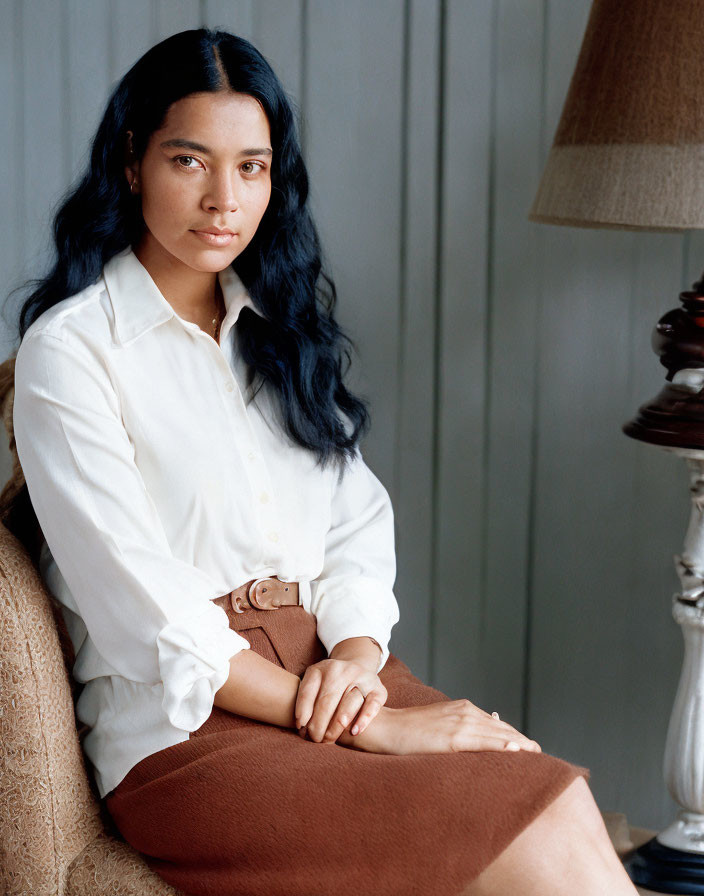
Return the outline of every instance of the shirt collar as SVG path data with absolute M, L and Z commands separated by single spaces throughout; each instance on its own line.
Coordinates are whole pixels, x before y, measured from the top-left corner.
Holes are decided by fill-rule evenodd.
M 136 338 L 160 323 L 174 317 L 192 326 L 177 314 L 173 307 L 164 297 L 145 267 L 140 262 L 132 248 L 128 247 L 113 256 L 103 267 L 103 276 L 113 311 L 117 338 L 122 345 Z M 221 327 L 222 338 L 238 318 L 242 308 L 246 305 L 261 316 L 266 317 L 255 305 L 239 277 L 232 267 L 228 267 L 217 273 L 227 311 Z

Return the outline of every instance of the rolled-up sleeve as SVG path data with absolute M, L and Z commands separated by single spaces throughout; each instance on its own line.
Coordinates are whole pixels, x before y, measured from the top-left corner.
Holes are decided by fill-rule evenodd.
M 32 503 L 48 546 L 74 598 L 94 646 L 118 676 L 152 685 L 163 683 L 163 708 L 174 727 L 194 731 L 210 716 L 215 694 L 228 678 L 230 657 L 251 644 L 229 627 L 227 613 L 211 600 L 219 596 L 218 586 L 206 572 L 174 556 L 157 511 L 135 461 L 133 445 L 122 421 L 119 398 L 112 386 L 109 372 L 89 347 L 42 331 L 26 336 L 16 355 L 13 421 L 16 447 Z
M 383 649 L 376 672 L 382 669 L 388 659 L 391 630 L 399 619 L 399 608 L 393 590 L 396 568 L 393 510 L 387 490 L 364 462 L 361 450 L 357 447 L 352 461 L 337 478 L 332 497 L 331 524 L 326 536 L 323 570 L 317 579 L 311 581 L 310 610 L 316 617 L 318 635 L 329 654 L 337 643 L 347 638 L 365 636 L 374 638 Z

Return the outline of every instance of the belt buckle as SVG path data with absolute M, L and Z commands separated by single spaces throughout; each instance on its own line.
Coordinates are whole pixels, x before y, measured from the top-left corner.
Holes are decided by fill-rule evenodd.
M 244 613 L 247 609 L 251 609 L 252 605 L 250 604 L 246 595 L 242 596 L 238 595 L 234 589 L 230 594 L 230 602 L 233 611 L 238 614 Z
M 295 582 L 285 582 L 276 577 L 264 577 L 253 580 L 245 595 L 237 595 L 235 591 L 231 592 L 231 601 L 232 609 L 237 613 L 243 613 L 246 609 L 269 610 L 277 610 L 281 606 L 295 603 L 294 601 L 284 600 L 285 594 Z

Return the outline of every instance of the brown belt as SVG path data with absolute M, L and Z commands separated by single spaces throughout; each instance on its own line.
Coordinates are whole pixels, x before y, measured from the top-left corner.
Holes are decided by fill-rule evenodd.
M 284 605 L 299 605 L 299 591 L 298 582 L 286 582 L 274 577 L 255 579 L 245 583 L 223 597 L 229 597 L 233 611 L 237 613 L 242 613 L 251 608 L 262 610 L 275 610 Z

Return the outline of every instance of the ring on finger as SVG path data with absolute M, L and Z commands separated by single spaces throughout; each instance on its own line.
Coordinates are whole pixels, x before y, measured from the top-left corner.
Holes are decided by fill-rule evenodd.
M 500 716 L 499 716 L 498 712 L 494 711 L 493 713 L 492 711 L 492 717 L 495 719 L 500 720 Z

